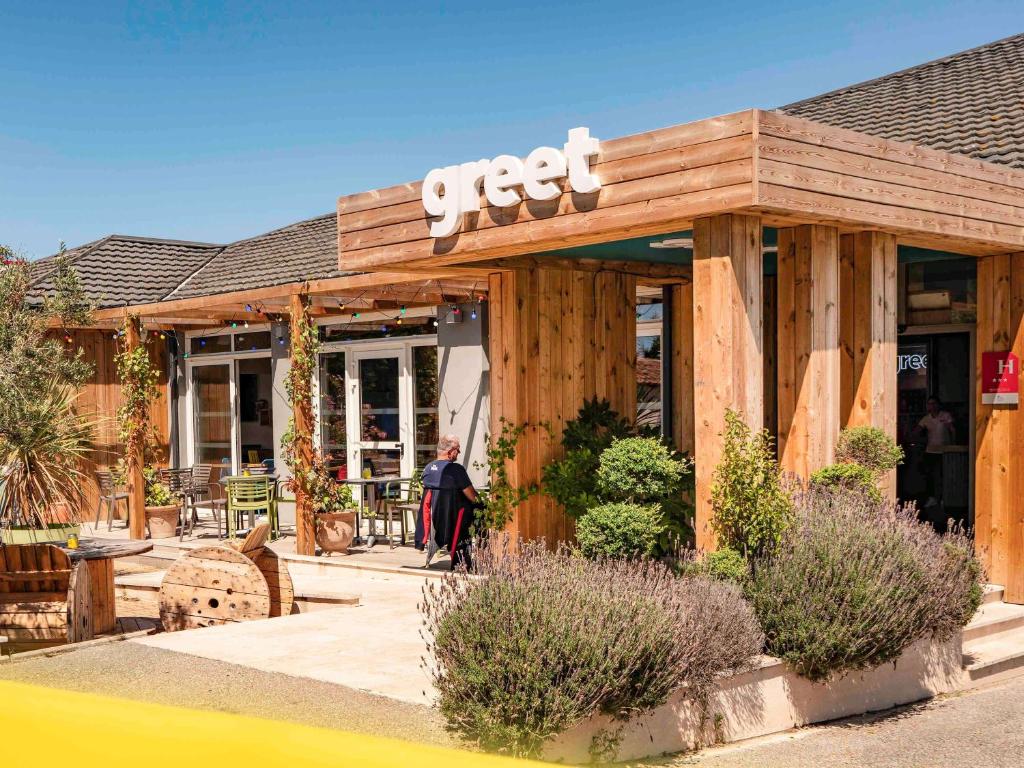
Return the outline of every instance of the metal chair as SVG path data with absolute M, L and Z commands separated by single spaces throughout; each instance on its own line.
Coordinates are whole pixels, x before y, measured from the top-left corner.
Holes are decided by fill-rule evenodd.
M 192 494 L 192 468 L 162 468 L 158 470 L 159 481 L 167 486 L 172 495 L 178 497 L 181 501 L 180 533 L 179 540 L 183 540 L 187 529 L 190 536 L 193 529 L 194 504 Z
M 250 513 L 250 519 L 254 524 L 256 512 L 265 511 L 274 538 L 279 537 L 280 533 L 275 489 L 276 484 L 273 478 L 265 476 L 235 477 L 228 478 L 226 483 L 227 509 L 227 525 L 229 538 L 235 538 L 235 532 L 238 526 L 238 516 L 245 512 Z
M 210 482 L 212 469 L 211 465 L 198 464 L 191 467 L 191 493 L 193 504 L 194 522 L 198 522 L 198 514 L 199 504 L 202 503 L 210 508 L 215 520 L 218 539 L 222 538 L 220 526 L 221 522 L 221 511 L 225 506 L 225 500 L 215 495 L 215 489 L 222 486 Z
M 129 496 L 126 491 L 118 491 L 111 472 L 102 470 L 96 472 L 99 489 L 96 518 L 94 528 L 98 528 L 103 506 L 106 505 L 107 513 L 108 531 L 112 529 L 112 519 L 119 501 L 124 500 L 127 507 Z
M 383 504 L 385 516 L 385 532 L 391 549 L 395 548 L 392 523 L 396 512 L 400 526 L 400 543 L 403 547 L 407 543 L 408 531 L 415 528 L 415 516 L 419 506 L 419 486 L 416 479 L 408 480 L 388 481 L 385 485 L 385 491 L 381 498 Z

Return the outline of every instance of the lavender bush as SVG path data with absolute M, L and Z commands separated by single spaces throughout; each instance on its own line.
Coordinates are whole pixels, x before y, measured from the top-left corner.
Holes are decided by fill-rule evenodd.
M 774 553 L 755 562 L 747 593 L 765 633 L 767 652 L 786 660 L 803 676 L 819 682 L 853 670 L 870 668 L 896 659 L 907 646 L 921 638 L 948 639 L 972 618 L 982 599 L 982 568 L 973 555 L 971 540 L 958 531 L 941 537 L 929 526 L 918 523 L 914 508 L 874 501 L 864 493 L 812 487 L 796 498 L 796 520 L 784 533 Z
M 522 543 L 514 555 L 498 543 L 476 554 L 477 577 L 459 571 L 425 587 L 423 607 L 430 665 L 439 697 L 439 707 L 453 730 L 487 749 L 522 756 L 537 755 L 545 741 L 598 711 L 622 719 L 662 704 L 683 686 L 694 700 L 704 702 L 719 673 L 747 666 L 761 650 L 763 639 L 752 611 L 736 586 L 704 578 L 678 578 L 664 564 L 654 561 L 590 560 L 561 546 L 555 553 L 540 543 Z

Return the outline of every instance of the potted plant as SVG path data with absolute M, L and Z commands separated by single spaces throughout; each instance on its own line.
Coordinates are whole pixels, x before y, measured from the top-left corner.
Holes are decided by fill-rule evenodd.
M 308 485 L 313 506 L 316 543 L 324 553 L 342 552 L 346 555 L 355 535 L 356 515 L 351 486 L 334 481 L 323 460 L 315 456 L 313 465 L 308 474 Z
M 152 538 L 169 538 L 175 536 L 179 517 L 179 505 L 167 486 L 158 480 L 156 471 L 151 467 L 146 467 L 144 471 L 145 483 L 145 512 L 147 525 Z

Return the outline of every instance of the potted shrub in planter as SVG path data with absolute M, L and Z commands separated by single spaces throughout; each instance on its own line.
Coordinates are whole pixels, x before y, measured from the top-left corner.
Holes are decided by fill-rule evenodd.
M 346 555 L 356 533 L 356 513 L 351 487 L 333 480 L 323 461 L 316 461 L 311 471 L 310 485 L 314 514 L 316 543 L 324 553 L 342 552 Z
M 152 538 L 169 538 L 175 536 L 179 517 L 179 505 L 166 485 L 158 481 L 154 468 L 147 467 L 145 471 L 145 512 L 147 525 Z

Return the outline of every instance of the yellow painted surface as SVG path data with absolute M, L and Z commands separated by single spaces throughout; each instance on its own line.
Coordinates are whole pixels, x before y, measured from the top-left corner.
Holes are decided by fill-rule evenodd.
M 148 768 L 181 768 L 184 764 L 196 768 L 227 768 L 231 766 L 299 768 L 357 766 L 361 768 L 461 768 L 466 765 L 487 768 L 526 768 L 537 763 L 421 745 L 390 739 L 215 712 L 193 710 L 0 681 L 0 740 L 5 765 L 29 768 L 63 764 L 84 768 L 144 765 Z

